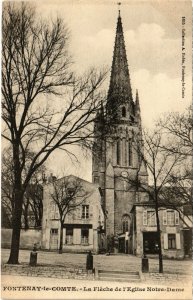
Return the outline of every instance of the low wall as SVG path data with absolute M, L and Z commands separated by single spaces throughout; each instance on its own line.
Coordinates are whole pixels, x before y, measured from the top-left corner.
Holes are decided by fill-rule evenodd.
M 162 284 L 166 285 L 166 284 L 179 282 L 184 284 L 190 282 L 191 280 L 190 276 L 186 274 L 168 273 L 144 273 L 140 272 L 140 277 L 143 282 L 147 282 L 153 284 Z
M 27 276 L 53 278 L 75 279 L 90 280 L 94 280 L 94 274 L 91 270 L 87 271 L 83 268 L 74 268 L 76 267 L 67 268 L 60 266 L 54 266 L 53 268 L 49 266 L 44 265 L 46 266 L 41 265 L 41 266 L 32 267 L 27 264 L 19 265 L 11 265 L 3 264 L 1 270 L 3 275 L 8 275 Z M 57 287 L 54 288 L 57 290 Z
M 35 242 L 36 243 L 37 243 L 39 248 L 40 246 L 41 248 L 41 230 L 33 229 L 23 230 L 22 228 L 20 235 L 20 248 L 27 249 L 32 249 Z M 11 243 L 12 229 L 6 229 L 2 228 L 1 231 L 1 247 L 4 248 L 10 248 Z

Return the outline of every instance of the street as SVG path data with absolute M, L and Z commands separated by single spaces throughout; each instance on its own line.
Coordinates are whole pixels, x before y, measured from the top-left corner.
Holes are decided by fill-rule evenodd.
M 12 299 L 26 299 L 30 298 L 37 299 L 92 299 L 115 299 L 119 298 L 124 299 L 150 299 L 184 299 L 184 295 L 189 296 L 191 293 L 191 261 L 164 260 L 164 274 L 158 274 L 158 259 L 154 258 L 149 259 L 150 272 L 136 282 L 125 280 L 125 282 L 111 281 L 94 279 L 92 275 L 89 277 L 85 275 L 86 258 L 86 254 L 81 254 L 63 253 L 38 251 L 38 262 L 37 267 L 29 267 L 30 250 L 20 250 L 20 265 L 6 265 L 9 255 L 9 249 L 2 249 L 2 297 Z M 130 255 L 94 255 L 94 268 L 105 270 L 117 270 L 133 272 L 139 272 L 141 269 L 141 258 Z M 81 270 L 82 274 L 76 273 L 75 277 L 68 269 Z
M 123 255 L 113 255 L 113 254 L 109 256 L 103 255 L 94 255 L 94 268 L 101 269 L 115 270 L 130 271 L 141 271 L 141 258 L 131 255 L 121 254 Z M 38 251 L 38 265 L 46 265 L 72 267 L 76 267 L 85 268 L 86 260 L 86 254 L 81 254 L 65 253 L 59 254 L 55 252 Z M 165 259 L 163 262 L 164 268 L 164 272 L 168 273 L 179 274 L 191 274 L 191 266 L 192 268 L 191 260 L 175 260 Z M 19 261 L 22 265 L 24 263 L 29 263 L 30 251 L 28 250 L 20 250 Z M 149 272 L 158 272 L 158 258 L 149 258 Z M 3 264 L 7 262 L 9 255 L 9 249 L 2 249 L 2 262 Z

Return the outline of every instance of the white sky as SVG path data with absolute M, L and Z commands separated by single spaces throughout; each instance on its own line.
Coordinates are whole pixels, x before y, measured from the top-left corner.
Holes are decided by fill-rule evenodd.
M 191 103 L 191 1 L 171 1 L 162 0 L 146 1 L 131 0 L 127 1 L 122 1 L 121 12 L 123 27 L 132 87 L 134 95 L 137 87 L 139 94 L 143 126 L 152 126 L 154 120 L 160 116 L 160 114 L 169 111 L 182 111 Z M 101 67 L 106 66 L 111 67 L 118 10 L 116 1 L 60 1 L 38 1 L 37 6 L 37 10 L 40 15 L 49 19 L 58 15 L 62 17 L 69 28 L 71 33 L 70 46 L 70 51 L 74 60 L 76 69 L 80 72 L 87 70 L 89 66 L 93 66 Z M 49 166 L 54 173 L 59 174 L 65 170 L 66 175 L 72 173 L 81 177 L 87 180 L 91 180 L 91 156 L 83 158 L 79 150 L 80 164 L 74 165 L 65 157 L 63 152 L 55 152 L 49 160 Z M 182 62 L 182 51 L 181 47 L 182 41 L 182 16 L 186 16 L 186 23 L 185 27 L 186 31 L 185 49 L 186 55 L 186 75 L 185 79 L 186 85 L 185 96 L 182 100 L 182 86 L 181 82 Z M 106 84 L 108 89 L 109 77 Z

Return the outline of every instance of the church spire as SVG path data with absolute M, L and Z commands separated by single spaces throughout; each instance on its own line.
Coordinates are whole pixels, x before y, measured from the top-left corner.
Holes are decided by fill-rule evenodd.
M 108 94 L 108 107 L 112 109 L 116 109 L 115 105 L 124 104 L 128 103 L 131 108 L 130 110 L 132 114 L 133 106 L 132 92 L 131 88 L 129 72 L 126 53 L 124 38 L 122 23 L 120 12 L 120 8 L 119 11 L 117 23 L 114 49 L 112 66 L 111 73 L 109 89 Z
M 139 100 L 138 89 L 136 89 L 136 101 L 135 106 L 136 104 L 136 111 L 137 109 L 140 113 L 140 107 Z

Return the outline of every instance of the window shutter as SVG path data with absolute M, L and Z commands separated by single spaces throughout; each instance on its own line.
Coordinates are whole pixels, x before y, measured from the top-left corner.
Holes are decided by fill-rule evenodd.
M 175 211 L 175 224 L 178 225 L 179 225 L 179 212 L 177 211 Z
M 69 217 L 68 212 L 65 217 L 65 223 L 69 223 Z
M 89 217 L 92 218 L 93 216 L 93 206 L 91 205 L 89 205 Z
M 73 233 L 73 244 L 81 244 L 81 229 L 78 228 L 74 228 Z
M 167 225 L 167 210 L 164 210 L 163 213 L 163 225 Z
M 143 211 L 143 225 L 147 225 L 147 211 Z
M 89 245 L 92 245 L 93 243 L 93 229 L 89 229 Z
M 164 249 L 168 249 L 168 235 L 166 232 L 164 235 Z
M 74 228 L 73 233 L 73 244 L 77 244 L 77 230 L 78 229 Z
M 83 204 L 80 208 L 80 217 L 82 220 L 84 212 L 84 207 L 83 209 L 84 205 Z
M 80 219 L 81 219 L 82 213 L 82 206 L 81 206 L 77 208 L 77 218 Z
M 66 228 L 63 228 L 63 245 L 67 244 L 66 243 Z
M 55 215 L 55 219 L 59 219 L 59 211 L 57 207 L 56 206 Z
M 79 215 L 78 208 L 75 208 L 74 212 L 73 213 L 73 217 L 75 220 L 79 218 Z
M 181 249 L 181 244 L 180 237 L 180 233 L 177 233 L 176 236 L 176 247 L 177 249 Z
M 76 242 L 77 244 L 81 244 L 81 229 L 79 228 L 77 229 L 76 230 Z

